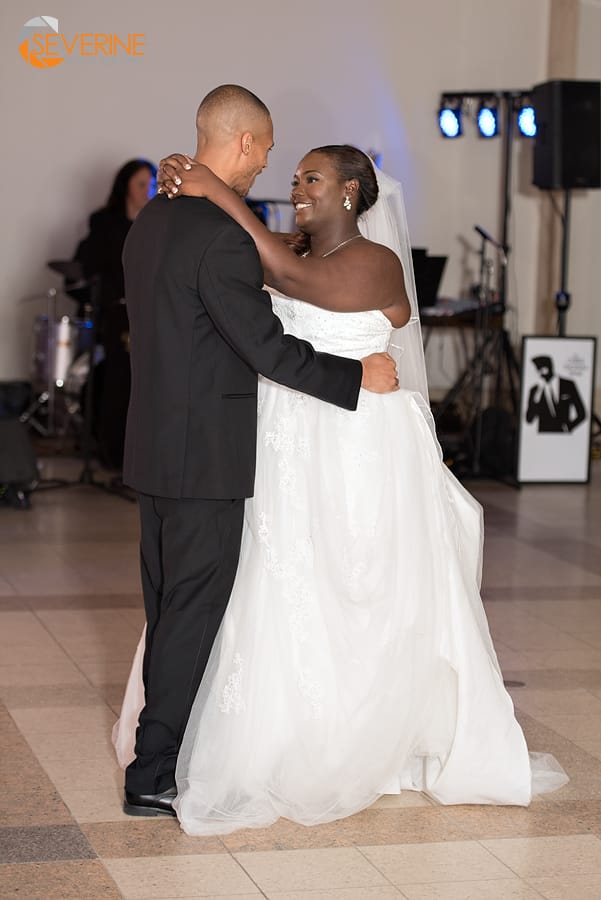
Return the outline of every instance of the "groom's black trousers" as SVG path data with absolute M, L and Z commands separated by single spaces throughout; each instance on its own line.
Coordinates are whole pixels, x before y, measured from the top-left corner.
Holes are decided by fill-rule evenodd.
M 126 770 L 126 790 L 137 794 L 154 794 L 173 786 L 176 761 L 190 711 L 231 593 L 239 558 L 245 500 L 179 500 L 139 495 L 141 526 L 141 573 L 147 624 L 146 647 L 143 668 L 146 704 L 140 716 L 136 739 L 136 758 Z

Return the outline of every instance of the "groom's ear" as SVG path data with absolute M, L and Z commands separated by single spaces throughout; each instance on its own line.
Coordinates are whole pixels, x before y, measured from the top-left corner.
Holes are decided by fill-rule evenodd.
M 248 155 L 252 147 L 253 141 L 253 136 L 251 132 L 246 132 L 241 135 L 241 151 L 244 155 Z

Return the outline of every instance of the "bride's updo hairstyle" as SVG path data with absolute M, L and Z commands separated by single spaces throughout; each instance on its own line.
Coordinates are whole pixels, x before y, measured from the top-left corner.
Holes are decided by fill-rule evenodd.
M 358 217 L 376 202 L 378 195 L 378 185 L 373 165 L 369 157 L 356 147 L 349 145 L 327 145 L 312 150 L 309 152 L 323 154 L 329 158 L 341 181 L 356 179 L 359 183 L 357 211 Z

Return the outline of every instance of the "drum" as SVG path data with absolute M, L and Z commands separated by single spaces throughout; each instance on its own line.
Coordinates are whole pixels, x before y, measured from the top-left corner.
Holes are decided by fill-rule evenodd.
M 64 395 L 68 410 L 72 414 L 76 413 L 82 408 L 86 384 L 89 375 L 90 355 L 88 350 L 86 352 L 76 357 L 67 372 L 64 384 Z M 100 345 L 96 345 L 94 356 L 94 362 L 95 372 L 97 372 L 97 366 L 104 361 L 105 356 L 103 347 Z
M 89 372 L 89 354 L 85 353 L 76 358 L 69 369 L 65 381 L 65 395 L 69 401 L 74 402 L 79 405 L 80 398 L 82 390 L 87 380 Z
M 32 379 L 35 386 L 47 385 L 52 380 L 59 387 L 63 386 L 73 360 L 90 347 L 92 324 L 89 320 L 63 316 L 59 319 L 50 323 L 47 315 L 36 316 L 33 328 Z

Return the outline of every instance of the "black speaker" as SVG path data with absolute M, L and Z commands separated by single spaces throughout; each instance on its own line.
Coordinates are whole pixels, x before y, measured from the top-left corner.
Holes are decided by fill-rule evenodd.
M 0 506 L 9 506 L 17 509 L 26 510 L 31 507 L 29 496 L 38 478 L 38 473 L 34 449 L 25 426 L 19 420 L 0 420 Z
M 534 185 L 544 189 L 581 189 L 601 187 L 601 81 L 554 80 L 538 85 L 533 89 L 532 102 L 535 110 L 537 129 L 534 150 Z

